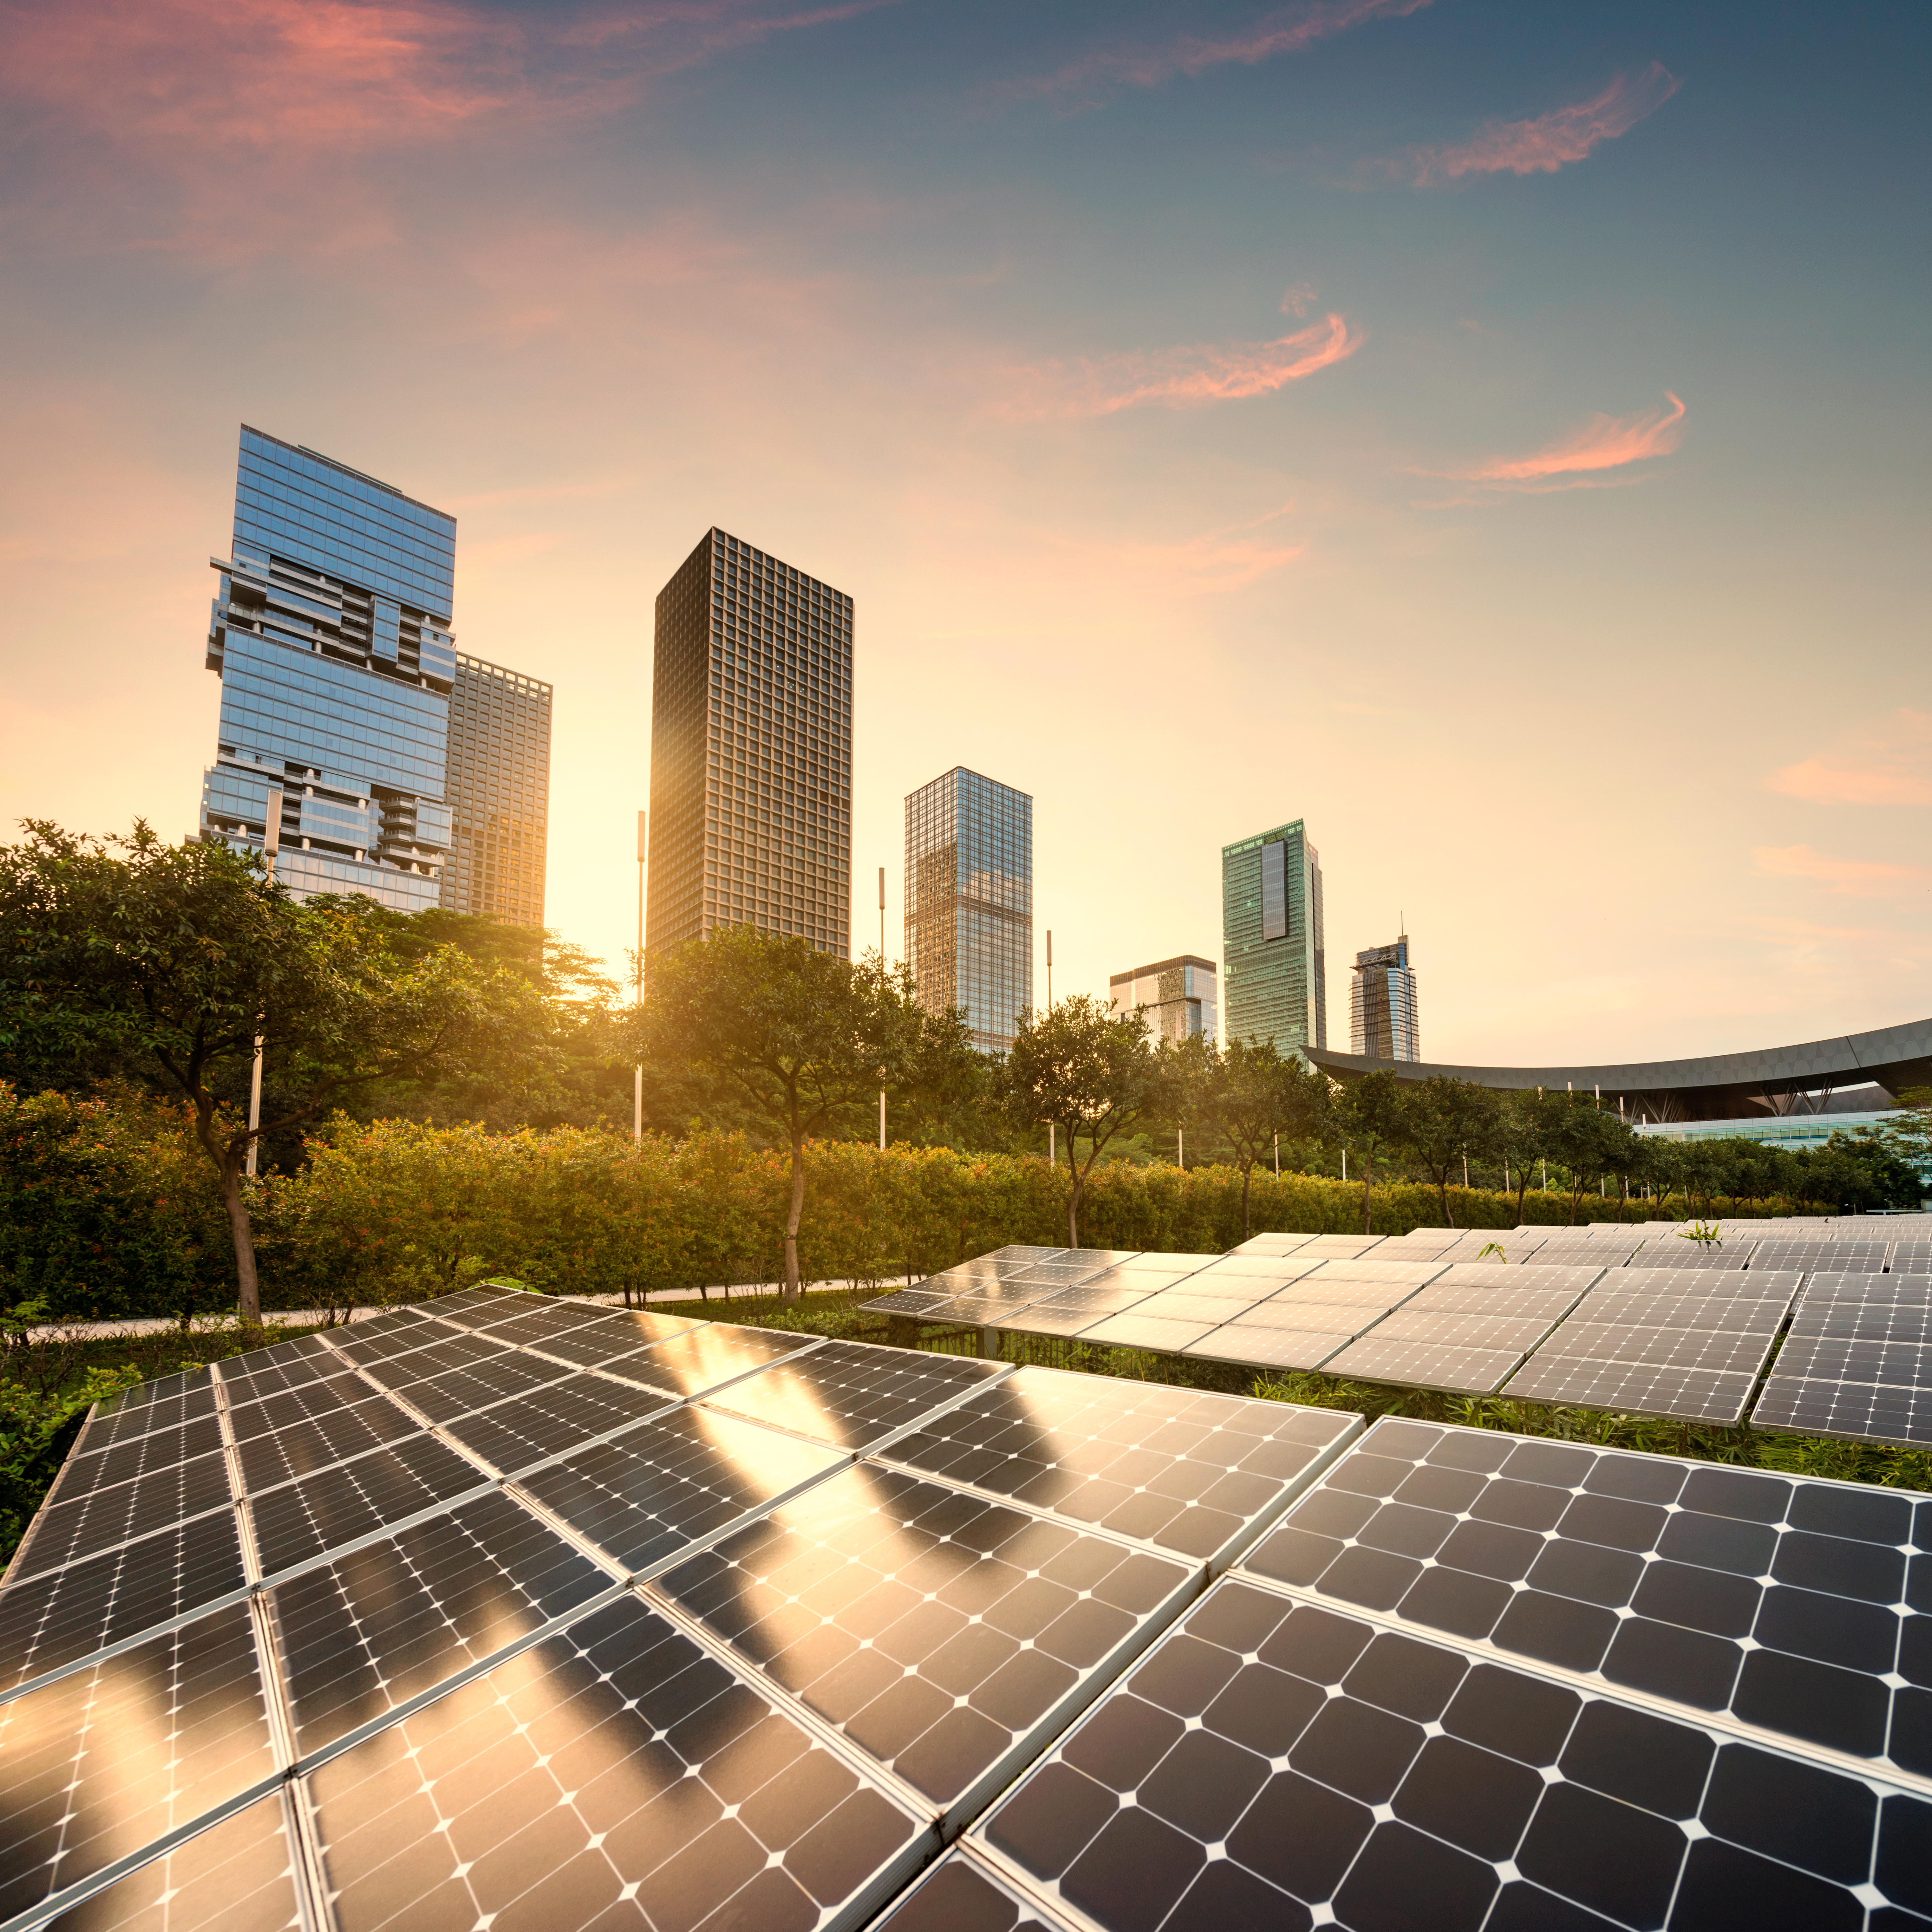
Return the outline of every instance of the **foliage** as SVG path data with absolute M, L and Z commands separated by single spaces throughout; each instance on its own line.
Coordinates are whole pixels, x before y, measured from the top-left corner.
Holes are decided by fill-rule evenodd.
M 1242 1221 L 1244 1239 L 1251 1230 L 1250 1193 L 1254 1167 L 1285 1138 L 1292 1144 L 1321 1137 L 1329 1128 L 1332 1099 L 1328 1078 L 1292 1056 L 1283 1058 L 1271 1041 L 1255 1039 L 1221 1047 L 1210 1038 L 1198 1036 L 1184 1042 L 1176 1058 L 1180 1103 L 1229 1154 L 1243 1175 Z
M 1422 1167 L 1437 1187 L 1444 1223 L 1451 1225 L 1448 1196 L 1450 1174 L 1474 1154 L 1479 1160 L 1486 1154 L 1500 1111 L 1496 1094 L 1470 1082 L 1436 1076 L 1406 1089 L 1397 1132 L 1401 1148 Z
M 1374 1166 L 1376 1153 L 1403 1144 L 1412 1112 L 1409 1088 L 1391 1071 L 1375 1071 L 1348 1084 L 1334 1101 L 1334 1112 L 1340 1139 L 1358 1155 L 1361 1172 L 1362 1232 L 1372 1232 Z
M 458 1067 L 526 1021 L 534 1001 L 525 982 L 501 968 L 488 972 L 452 946 L 437 946 L 412 965 L 398 962 L 358 900 L 304 907 L 262 875 L 258 857 L 199 841 L 170 848 L 140 821 L 130 836 L 103 842 L 28 820 L 27 840 L 0 850 L 0 1034 L 10 1046 L 26 1040 L 37 1057 L 107 1060 L 142 1084 L 188 1102 L 200 1148 L 216 1171 L 230 1226 L 242 1318 L 259 1322 L 260 1304 L 250 1219 L 240 1181 L 254 1132 L 222 1108 L 263 1036 L 276 1064 L 279 1102 L 262 1130 L 286 1132 L 322 1116 L 356 1088 Z
M 1094 1168 L 1111 1140 L 1172 1099 L 1179 1082 L 1171 1052 L 1156 1052 L 1140 1013 L 1118 1014 L 1094 995 L 1076 995 L 1040 1013 L 1025 1012 L 1003 1069 L 1001 1088 L 1007 1112 L 1016 1125 L 1048 1120 L 1055 1126 L 1067 1165 L 1066 1217 L 1070 1246 L 1078 1247 L 1081 1208 Z M 1084 1160 L 1078 1150 L 1082 1139 L 1088 1144 Z

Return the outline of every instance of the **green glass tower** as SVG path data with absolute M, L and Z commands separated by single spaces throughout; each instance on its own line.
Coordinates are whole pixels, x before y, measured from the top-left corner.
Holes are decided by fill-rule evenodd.
M 1298 820 L 1222 848 L 1224 981 L 1222 1002 L 1228 1040 L 1270 1040 L 1281 1052 L 1327 1046 L 1322 882 L 1318 855 Z

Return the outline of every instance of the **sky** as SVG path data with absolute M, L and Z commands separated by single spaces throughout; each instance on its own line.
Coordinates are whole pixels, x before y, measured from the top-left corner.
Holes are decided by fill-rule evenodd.
M 876 867 L 888 868 L 888 952 L 900 950 L 904 796 L 958 764 L 1034 795 L 1036 945 L 1053 929 L 1056 996 L 1176 952 L 1220 956 L 1220 848 L 1300 818 L 1324 867 L 1330 1044 L 1346 1048 L 1348 961 L 1406 928 L 1418 973 L 1424 1057 L 1449 1064 L 1604 1062 L 1768 1046 L 1920 1018 L 1932 1009 L 1932 684 L 1926 656 L 1930 13 L 1912 6 L 1313 0 L 1285 7 L 935 1 L 0 0 L 0 819 L 188 833 L 214 746 L 219 684 L 201 665 L 214 557 L 228 550 L 239 423 L 314 447 L 457 516 L 458 646 L 556 686 L 547 922 L 616 964 L 635 923 L 634 811 L 648 801 L 653 598 L 706 529 L 720 525 L 855 598 L 854 944 L 873 944 Z

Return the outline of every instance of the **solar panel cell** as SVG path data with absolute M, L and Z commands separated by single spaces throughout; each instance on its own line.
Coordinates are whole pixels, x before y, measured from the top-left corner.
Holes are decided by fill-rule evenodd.
M 9 1582 L 88 1556 L 230 1504 L 232 1497 L 225 1457 L 219 1450 L 114 1486 L 85 1492 L 74 1502 L 50 1506 L 41 1512 L 23 1546 L 16 1552 L 6 1573 Z
M 1312 1371 L 1348 1342 L 1348 1335 L 1258 1326 L 1250 1322 L 1225 1324 L 1190 1347 L 1190 1354 L 1208 1359 L 1264 1366 Z
M 1512 1399 L 1733 1425 L 1740 1418 L 1755 1383 L 1755 1372 L 1729 1373 L 1658 1364 L 1553 1356 L 1540 1351 L 1508 1382 L 1504 1392 Z
M 368 1449 L 397 1441 L 417 1431 L 421 1425 L 388 1397 L 373 1394 L 369 1399 L 238 1442 L 237 1450 L 246 1489 L 251 1493 L 310 1474 Z
M 1102 1318 L 1081 1332 L 1082 1340 L 1096 1343 L 1159 1352 L 1179 1353 L 1202 1339 L 1216 1325 L 1213 1321 L 1198 1318 L 1143 1318 L 1136 1310 Z
M 1325 1373 L 1340 1377 L 1471 1394 L 1488 1394 L 1497 1390 L 1523 1358 L 1521 1348 L 1497 1349 L 1386 1336 L 1379 1328 L 1329 1358 L 1323 1365 Z
M 695 1324 L 691 1332 L 672 1336 L 607 1366 L 608 1373 L 643 1382 L 684 1398 L 697 1396 L 812 1348 L 812 1339 L 806 1336 L 720 1323 Z

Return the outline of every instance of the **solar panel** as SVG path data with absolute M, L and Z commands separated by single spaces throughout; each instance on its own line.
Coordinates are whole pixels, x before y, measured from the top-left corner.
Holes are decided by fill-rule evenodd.
M 1358 1258 L 1377 1246 L 1384 1238 L 1371 1234 L 1324 1234 L 1311 1239 L 1294 1250 L 1296 1254 L 1329 1258 Z
M 1304 1254 L 1273 1254 L 1238 1250 L 1210 1261 L 1195 1272 L 1192 1278 L 1256 1277 L 1283 1282 L 1294 1279 L 1323 1264 L 1324 1257 Z
M 647 1574 L 706 1537 L 717 1534 L 847 1464 L 845 1454 L 700 1408 L 678 1409 L 526 1475 L 517 1485 L 556 1520 L 599 1549 L 616 1570 L 630 1576 Z
M 706 1398 L 708 1406 L 855 1452 L 874 1447 L 889 1436 L 989 1379 L 1010 1372 L 1007 1364 L 879 1349 L 862 1344 L 834 1341 L 765 1368 L 760 1373 Z
M 1316 1237 L 1292 1232 L 1268 1232 L 1252 1236 L 1230 1251 L 1235 1254 L 1281 1255 L 1292 1253 L 1308 1245 Z
M 388 1712 L 609 1589 L 612 1579 L 577 1549 L 500 1492 L 493 1492 L 278 1584 L 266 1594 L 275 1626 L 298 1754 L 305 1756 Z
M 860 1924 L 933 1848 L 930 1828 L 782 1706 L 631 1597 L 596 1612 L 371 1737 L 306 1778 L 326 1883 L 341 1932 L 371 1932 L 377 1926 L 526 1926 L 554 1932 L 604 1926 L 785 1928 Z
M 1443 1346 L 1513 1350 L 1520 1356 L 1548 1334 L 1560 1314 L 1560 1305 L 1528 1314 L 1505 1311 L 1448 1312 L 1432 1307 L 1418 1307 L 1412 1301 L 1385 1317 L 1369 1332 L 1378 1340 L 1420 1342 Z
M 775 1362 L 812 1348 L 814 1338 L 804 1335 L 718 1322 L 694 1324 L 691 1330 L 652 1344 L 640 1353 L 606 1364 L 607 1374 L 637 1380 L 687 1398 L 724 1386 Z
M 1215 1324 L 1239 1317 L 1256 1304 L 1251 1298 L 1239 1295 L 1186 1294 L 1169 1292 L 1159 1294 L 1137 1305 L 1132 1312 L 1133 1318 L 1164 1320 Z
M 950 1820 L 1004 1781 L 1039 1731 L 1052 1730 L 1118 1663 L 1176 1614 L 1198 1586 L 1198 1568 L 928 1480 L 868 1463 L 820 1485 L 663 1576 L 650 1588 L 728 1646 L 734 1660 L 796 1699 Z
M 1320 1269 L 1318 1279 L 1323 1282 L 1342 1281 L 1413 1288 L 1420 1287 L 1442 1275 L 1448 1264 L 1424 1258 L 1384 1259 L 1379 1253 L 1362 1259 L 1330 1259 Z
M 944 1278 L 934 1276 L 919 1287 L 898 1290 L 890 1294 L 874 1298 L 866 1305 L 868 1312 L 918 1318 L 944 1305 L 963 1290 L 964 1284 L 939 1285 Z
M 1595 1324 L 1571 1320 L 1556 1332 L 1538 1353 L 1539 1363 L 1586 1358 L 1604 1363 L 1645 1364 L 1756 1376 L 1769 1354 L 1774 1333 L 1769 1328 L 1756 1331 L 1658 1329 L 1622 1324 Z
M 274 1775 L 277 1771 L 248 1610 L 237 1604 L 94 1663 L 0 1706 L 0 1915 L 12 1918 Z
M 1748 1241 L 1706 1244 L 1668 1238 L 1664 1240 L 1652 1240 L 1636 1252 L 1631 1265 L 1651 1269 L 1691 1268 L 1741 1270 L 1748 1266 L 1754 1244 Z
M 1082 1340 L 1113 1346 L 1177 1354 L 1212 1330 L 1217 1325 L 1212 1319 L 1143 1318 L 1135 1310 L 1104 1318 L 1080 1332 Z
M 0 1693 L 4 1693 L 171 1619 L 184 1617 L 245 1587 L 246 1580 L 233 1514 L 224 1511 L 201 1516 L 56 1570 L 8 1582 L 0 1594 Z
M 1552 1321 L 1570 1310 L 1580 1298 L 1578 1291 L 1490 1287 L 1439 1282 L 1427 1287 L 1400 1305 L 1400 1312 L 1405 1316 L 1414 1313 L 1492 1315 L 1499 1317 L 1548 1315 Z
M 1906 1614 L 1908 1548 L 1932 1534 L 1932 1501 L 1873 1488 L 1450 1427 L 1384 1420 L 1244 1560 L 1242 1568 L 1316 1595 L 1591 1678 L 1919 1776 L 1932 1772 L 1932 1698 L 1918 1688 L 1920 1618 Z
M 1063 1297 L 1036 1304 L 1002 1322 L 1002 1326 L 1019 1332 L 1065 1337 L 1077 1336 L 1108 1315 L 1145 1298 L 1136 1294 L 1116 1295 L 1096 1300 Z
M 302 1932 L 295 1862 L 282 1797 L 271 1794 L 186 1840 L 178 1849 L 116 1880 L 50 1922 L 62 1932 Z
M 1590 1686 L 1559 1682 L 1233 1577 L 1222 1580 L 968 1836 L 965 1857 L 994 1869 L 1015 1896 L 1104 1931 L 1308 1925 L 1508 1932 L 1592 1926 L 1858 1926 L 1881 1900 L 1924 1905 L 1932 1810 L 1920 1796 L 1786 1754 L 1682 1715 L 1638 1708 Z
M 71 1502 L 53 1503 L 40 1512 L 31 1532 L 14 1555 L 6 1574 L 11 1582 L 92 1556 L 212 1510 L 227 1508 L 231 1496 L 226 1456 L 218 1451 L 162 1469 L 143 1479 L 83 1492 Z
M 76 1444 L 76 1454 L 92 1454 L 158 1430 L 181 1426 L 202 1418 L 212 1418 L 216 1412 L 212 1378 L 203 1370 L 196 1375 L 192 1384 L 146 1402 L 98 1415 L 89 1430 L 84 1448 Z
M 495 1470 L 507 1476 L 661 1412 L 676 1399 L 671 1392 L 614 1379 L 578 1374 L 568 1380 L 451 1420 L 446 1426 L 449 1435 Z
M 1913 1384 L 1882 1384 L 1831 1380 L 1812 1380 L 1774 1372 L 1768 1379 L 1752 1412 L 1752 1426 L 1768 1432 L 1862 1441 L 1911 1448 L 1932 1447 L 1932 1390 Z
M 1502 1264 L 1493 1262 L 1453 1262 L 1429 1286 L 1431 1292 L 1451 1287 L 1485 1287 L 1511 1289 L 1581 1292 L 1600 1279 L 1604 1270 L 1600 1264 L 1546 1266 L 1532 1261 L 1526 1264 Z
M 1202 1562 L 1214 1571 L 1281 1510 L 1360 1429 L 1360 1417 L 1340 1412 L 1035 1367 L 1023 1367 L 902 1438 L 883 1454 L 892 1462 Z
M 1351 1339 L 1346 1334 L 1263 1327 L 1246 1322 L 1226 1324 L 1211 1331 L 1190 1347 L 1187 1352 L 1194 1357 L 1262 1367 L 1314 1370 Z
M 126 1482 L 220 1449 L 221 1440 L 218 1420 L 212 1414 L 122 1439 L 110 1448 L 73 1455 L 63 1467 L 53 1492 L 62 1502 L 70 1502 L 88 1491 Z
M 365 1399 L 237 1442 L 237 1452 L 245 1488 L 252 1492 L 308 1474 L 363 1451 L 417 1432 L 421 1425 L 394 1401 L 362 1385 Z M 275 1397 L 260 1406 L 266 1408 L 285 1398 Z
M 1756 1383 L 1756 1372 L 1726 1374 L 1689 1367 L 1551 1356 L 1539 1351 L 1502 1391 L 1510 1399 L 1733 1426 L 1741 1419 Z
M 1347 1378 L 1475 1394 L 1493 1394 L 1522 1360 L 1522 1349 L 1485 1348 L 1385 1336 L 1379 1327 L 1328 1359 L 1322 1366 L 1325 1374 Z

